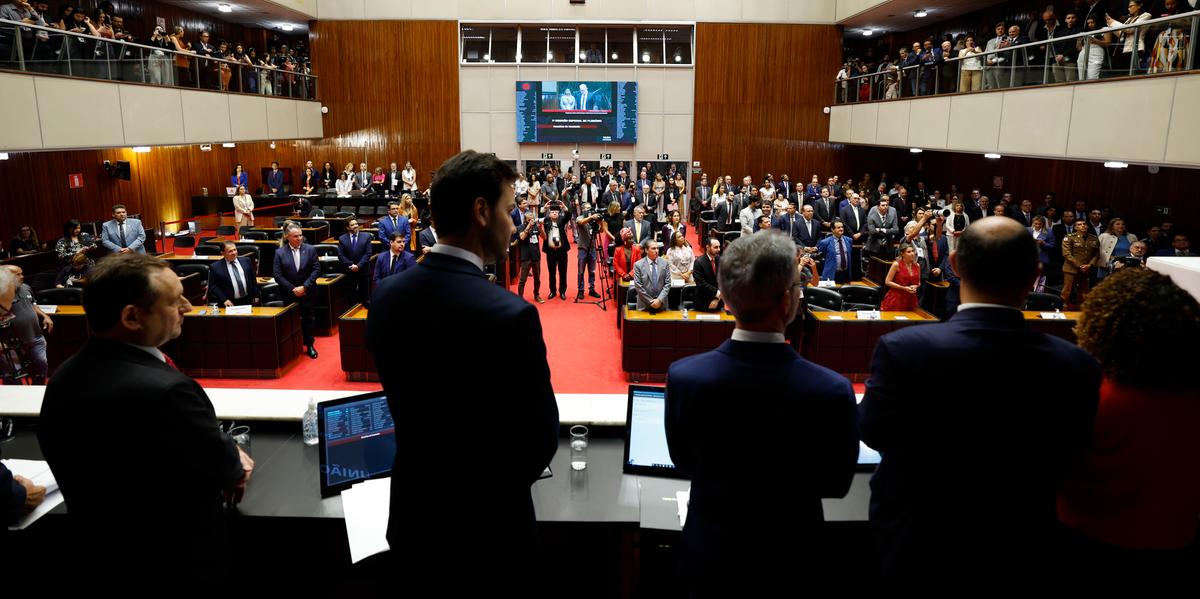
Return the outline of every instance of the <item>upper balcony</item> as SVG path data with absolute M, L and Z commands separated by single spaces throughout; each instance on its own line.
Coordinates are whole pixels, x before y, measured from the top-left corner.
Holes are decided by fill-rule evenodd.
M 193 51 L 180 51 L 157 29 L 148 45 L 0 19 L 0 108 L 9 114 L 35 115 L 10 123 L 0 134 L 0 150 L 6 151 L 295 139 L 322 137 L 317 79 L 307 63 L 283 58 L 268 64 L 243 55 L 237 60 L 202 56 Z
M 1194 138 L 1200 124 L 1193 108 L 1200 100 L 1200 73 L 1194 43 L 1200 23 L 1200 10 L 1172 16 L 1107 27 L 1089 21 L 1084 32 L 1031 42 L 1022 37 L 999 36 L 981 48 L 968 39 L 963 50 L 922 47 L 901 57 L 901 65 L 884 66 L 874 72 L 850 77 L 845 67 L 834 82 L 829 141 L 859 144 L 1079 159 L 1120 160 L 1142 163 L 1200 167 L 1200 144 Z

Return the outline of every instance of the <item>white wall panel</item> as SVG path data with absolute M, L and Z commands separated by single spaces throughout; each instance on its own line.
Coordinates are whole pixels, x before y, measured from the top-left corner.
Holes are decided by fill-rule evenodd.
M 47 77 L 35 77 L 38 112 L 42 132 L 43 148 L 95 147 L 125 146 L 124 133 L 121 117 L 120 94 L 117 84 L 83 80 Z M 116 118 L 97 118 L 97 115 L 109 115 Z
M 637 70 L 638 93 L 638 111 L 639 115 L 646 113 L 662 113 L 664 108 L 664 93 L 663 69 L 641 68 Z
M 26 75 L 4 74 L 0 73 L 0 112 L 8 116 L 0 130 L 0 150 L 21 149 L 38 149 L 42 147 L 42 136 L 34 78 Z
M 1003 93 L 986 93 L 982 94 L 964 94 L 951 97 L 947 144 L 949 148 L 991 152 L 997 149 L 1001 114 L 1003 107 Z
M 836 0 L 788 0 L 788 6 L 787 19 L 792 22 L 813 23 L 832 23 L 836 21 Z
M 1003 92 L 1004 100 L 999 136 L 998 150 L 1002 153 L 1059 156 L 1065 155 L 1070 119 L 1069 115 L 1074 88 L 1079 86 L 1060 87 Z
M 829 140 L 835 142 L 841 142 L 845 143 L 850 142 L 852 125 L 852 110 L 851 106 L 835 106 L 831 108 L 829 131 Z
M 476 68 L 461 68 L 460 73 L 460 85 L 459 94 L 461 112 L 485 112 L 490 109 L 491 101 L 491 81 L 488 69 Z
M 691 155 L 693 136 L 693 118 L 691 114 L 668 114 L 663 116 L 663 130 L 662 153 L 666 153 L 683 158 Z
M 1145 80 L 1128 81 L 1078 86 L 1075 90 L 1071 112 L 1071 124 L 1067 148 L 1068 155 L 1121 160 L 1157 162 L 1163 160 L 1175 87 L 1175 78 L 1153 78 Z
M 270 138 L 267 123 L 267 109 L 266 98 L 261 96 L 237 95 L 230 95 L 229 101 L 231 140 L 237 141 L 261 140 Z
M 933 149 L 946 147 L 947 132 L 949 120 L 950 97 L 938 97 L 910 102 L 908 143 L 913 147 Z
M 1168 133 L 1165 155 L 1166 162 L 1200 164 L 1200 131 L 1200 111 L 1195 110 L 1200 104 L 1200 76 L 1191 75 L 1184 77 L 1174 77 L 1176 85 L 1171 122 Z
M 364 18 L 365 13 L 364 0 L 318 0 L 317 9 L 317 20 L 360 20 Z
M 505 113 L 494 113 L 490 114 L 491 151 L 502 157 L 510 158 L 517 156 L 520 150 L 519 145 L 516 140 L 516 116 L 514 111 Z
M 321 106 L 320 102 L 295 101 L 297 108 L 297 113 L 298 133 L 297 137 L 302 138 L 324 138 L 322 114 L 320 110 Z
M 782 17 L 787 17 L 789 10 L 789 0 L 759 0 L 751 2 L 742 2 L 741 21 L 772 23 L 777 22 Z
M 517 79 L 517 69 L 513 67 L 489 67 L 490 73 L 490 105 L 492 111 L 510 111 L 515 112 L 515 83 Z
M 128 85 L 120 85 L 119 89 L 125 141 L 129 145 L 163 145 L 176 143 L 185 138 L 181 95 L 181 90 L 176 88 Z
M 183 90 L 181 94 L 183 117 L 184 140 L 189 143 L 207 143 L 227 141 L 233 139 L 230 122 L 229 94 Z
M 290 139 L 298 137 L 297 108 L 294 100 L 268 98 L 267 103 L 267 118 L 268 134 L 271 139 Z
M 482 152 L 491 152 L 491 117 L 490 113 L 461 113 L 460 118 L 460 150 L 471 149 Z
M 663 69 L 664 99 L 663 111 L 666 113 L 691 115 L 694 111 L 694 71 L 689 69 Z
M 698 21 L 717 22 L 734 22 L 741 20 L 742 10 L 741 2 L 726 0 L 695 0 L 695 7 L 696 18 Z
M 874 144 L 876 140 L 879 105 L 876 103 L 854 104 L 851 110 L 850 142 L 858 144 Z
M 908 146 L 909 122 L 909 113 L 911 101 L 892 101 L 880 103 L 877 121 L 876 143 L 881 145 Z
M 412 17 L 412 13 L 414 0 L 364 0 L 364 17 L 370 19 L 408 19 Z

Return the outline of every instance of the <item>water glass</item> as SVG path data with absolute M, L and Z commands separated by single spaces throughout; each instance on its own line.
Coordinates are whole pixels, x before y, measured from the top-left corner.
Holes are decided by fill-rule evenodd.
M 570 428 L 570 463 L 572 470 L 584 470 L 587 466 L 588 428 L 583 425 L 576 425 Z

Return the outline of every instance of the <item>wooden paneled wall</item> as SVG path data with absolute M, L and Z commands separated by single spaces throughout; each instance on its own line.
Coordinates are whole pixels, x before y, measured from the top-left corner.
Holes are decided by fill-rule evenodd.
M 315 75 L 320 77 L 319 98 L 330 109 L 324 120 L 325 139 L 310 141 L 279 141 L 272 150 L 267 143 L 241 144 L 229 150 L 215 143 L 211 152 L 201 152 L 197 146 L 156 147 L 148 154 L 134 154 L 130 149 L 117 149 L 11 154 L 8 161 L 0 161 L 0 180 L 7 182 L 0 190 L 0 239 L 6 244 L 20 224 L 31 224 L 47 242 L 58 238 L 65 219 L 95 220 L 108 218 L 112 203 L 123 203 L 149 223 L 190 217 L 190 197 L 207 187 L 211 195 L 223 194 L 233 165 L 241 162 L 250 174 L 252 187 L 260 185 L 258 170 L 274 160 L 300 174 L 305 160 L 314 160 L 318 169 L 326 159 L 339 168 L 347 162 L 366 162 L 372 167 L 410 160 L 418 171 L 418 183 L 428 185 L 429 173 L 458 151 L 460 137 L 457 62 L 457 24 L 447 21 L 314 22 L 311 34 Z M 110 179 L 101 166 L 105 159 L 131 161 L 132 181 Z M 68 174 L 83 173 L 84 188 L 69 190 Z
M 793 181 L 807 181 L 811 174 L 839 171 L 845 167 L 843 145 L 828 143 L 828 117 L 822 110 L 832 102 L 830 87 L 823 83 L 840 69 L 841 27 L 829 25 L 795 25 L 699 23 L 696 27 L 695 102 L 693 160 L 699 160 L 706 172 L 732 175 L 737 182 L 748 173 L 758 181 L 766 173 L 788 173 Z
M 851 176 L 858 181 L 868 171 L 877 182 L 881 172 L 886 172 L 891 182 L 908 176 L 914 188 L 917 181 L 924 180 L 928 190 L 940 189 L 946 194 L 951 184 L 956 185 L 961 193 L 968 193 L 973 186 L 995 200 L 1004 192 L 1011 192 L 1018 201 L 1028 198 L 1037 205 L 1047 192 L 1055 192 L 1059 207 L 1073 206 L 1076 199 L 1086 200 L 1089 207 L 1108 207 L 1113 215 L 1124 217 L 1135 232 L 1143 234 L 1150 224 L 1170 219 L 1181 229 L 1195 235 L 1200 233 L 1200 204 L 1195 201 L 1195 190 L 1200 189 L 1200 169 L 1162 167 L 1157 174 L 1151 174 L 1146 166 L 1132 165 L 1126 169 L 1111 169 L 1095 162 L 1014 157 L 991 160 L 976 154 L 926 151 L 918 155 L 904 149 L 847 146 L 849 170 L 840 171 L 842 181 Z M 1003 177 L 1003 188 L 993 190 L 993 177 Z M 1167 207 L 1171 213 L 1165 217 L 1156 213 L 1155 206 Z

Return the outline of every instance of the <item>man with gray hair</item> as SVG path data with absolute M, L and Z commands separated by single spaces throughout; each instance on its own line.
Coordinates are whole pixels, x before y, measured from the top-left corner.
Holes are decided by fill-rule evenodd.
M 302 333 L 307 355 L 315 360 L 318 355 L 315 349 L 315 325 L 314 310 L 316 282 L 321 273 L 315 249 L 304 241 L 301 227 L 294 223 L 285 227 L 285 245 L 274 253 L 273 268 L 273 275 L 286 301 L 300 304 Z
M 0 526 L 6 527 L 17 524 L 18 521 L 41 503 L 45 495 L 46 489 L 19 475 L 15 476 L 2 464 L 0 464 Z M 0 324 L 9 323 L 13 320 L 12 311 L 18 284 L 16 276 L 6 269 L 0 269 Z
M 48 373 L 48 364 L 46 339 L 42 332 L 52 333 L 54 321 L 36 304 L 35 296 L 30 286 L 24 283 L 23 269 L 17 265 L 5 265 L 1 270 L 5 270 L 15 276 L 17 289 L 11 308 L 12 317 L 8 324 L 9 329 L 20 344 L 23 356 L 28 361 L 33 384 L 38 385 L 45 384 Z M 19 372 L 5 372 L 5 384 L 13 384 L 17 381 L 13 379 Z
M 669 266 L 668 262 L 659 256 L 659 244 L 650 238 L 642 242 L 643 258 L 634 264 L 633 287 L 636 293 L 637 299 L 636 306 L 638 310 L 645 310 L 655 313 L 666 309 L 668 295 L 671 288 Z
M 785 342 L 784 330 L 797 314 L 801 285 L 796 266 L 795 245 L 787 235 L 761 232 L 739 238 L 726 248 L 718 275 L 723 297 L 737 321 L 732 337 L 714 350 L 677 361 L 668 369 L 665 422 L 667 441 L 673 463 L 692 479 L 689 515 L 683 529 L 682 561 L 686 583 L 692 596 L 766 596 L 784 588 L 799 588 L 807 578 L 822 572 L 823 497 L 844 497 L 852 480 L 859 448 L 855 397 L 849 380 L 804 358 Z M 783 493 L 789 515 L 770 527 L 753 526 L 747 519 L 763 496 Z M 778 471 L 803 473 L 778 487 Z M 771 422 L 788 428 L 780 434 L 764 434 Z

